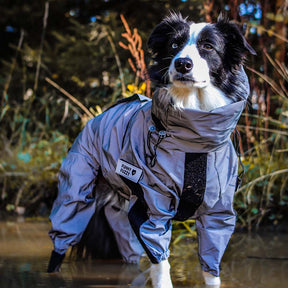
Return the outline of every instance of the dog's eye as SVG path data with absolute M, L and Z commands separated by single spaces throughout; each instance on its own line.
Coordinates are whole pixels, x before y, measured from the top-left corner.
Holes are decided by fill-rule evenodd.
M 209 44 L 205 43 L 204 45 L 203 43 L 203 48 L 206 50 L 212 50 L 213 48 L 213 46 Z
M 173 49 L 174 49 L 178 48 L 178 44 L 176 43 L 172 43 L 172 45 L 171 45 Z

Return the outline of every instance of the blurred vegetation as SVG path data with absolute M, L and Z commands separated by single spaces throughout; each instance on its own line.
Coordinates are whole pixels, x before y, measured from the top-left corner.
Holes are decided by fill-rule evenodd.
M 26 207 L 26 215 L 47 215 L 57 192 L 57 172 L 69 147 L 88 119 L 102 112 L 117 99 L 129 96 L 136 92 L 148 95 L 154 91 L 146 77 L 146 68 L 150 60 L 145 44 L 152 29 L 171 10 L 180 11 L 194 21 L 215 21 L 220 11 L 226 11 L 232 20 L 237 22 L 248 40 L 259 55 L 247 59 L 247 70 L 251 85 L 251 104 L 243 115 L 238 126 L 241 136 L 240 150 L 246 173 L 244 177 L 242 187 L 236 192 L 235 207 L 238 213 L 238 227 L 251 229 L 263 223 L 276 226 L 288 220 L 288 193 L 287 189 L 288 171 L 287 119 L 288 115 L 288 97 L 287 48 L 287 1 L 277 0 L 272 3 L 267 0 L 227 1 L 222 0 L 126 1 L 91 1 L 87 0 L 39 1 L 8 1 L 0 0 L 3 14 L 0 20 L 0 31 L 3 44 L 0 48 L 0 81 L 1 85 L 0 136 L 0 213 L 14 213 L 20 205 Z M 176 224 L 176 230 L 180 229 L 175 244 L 184 237 L 194 237 L 193 222 L 189 221 L 182 224 Z

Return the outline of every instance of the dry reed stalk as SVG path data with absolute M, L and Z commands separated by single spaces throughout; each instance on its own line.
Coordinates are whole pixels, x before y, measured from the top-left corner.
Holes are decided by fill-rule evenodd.
M 278 176 L 283 174 L 288 173 L 288 169 L 281 169 L 283 170 L 278 170 L 274 172 L 266 174 L 256 178 L 245 185 L 239 188 L 235 193 L 235 195 L 236 195 L 245 190 L 245 189 L 255 185 L 257 183 L 266 179 L 267 178 L 274 176 Z
M 84 111 L 87 116 L 87 117 L 92 118 L 95 116 L 79 101 L 73 96 L 61 87 L 56 83 L 49 78 L 47 77 L 46 76 L 45 80 L 54 87 L 67 97 Z M 84 117 L 82 114 L 81 120 L 83 116 Z
M 115 45 L 113 39 L 110 34 L 111 34 L 111 31 L 106 31 L 107 35 L 107 38 L 109 42 L 111 47 L 114 54 L 115 59 L 118 69 L 121 83 L 121 87 L 122 93 L 124 93 L 126 89 L 125 88 L 124 75 L 121 64 L 120 58 L 117 52 L 116 46 Z
M 276 129 L 261 128 L 261 127 L 259 128 L 252 126 L 247 127 L 252 130 L 257 130 L 269 133 L 273 133 L 285 136 L 288 136 L 288 132 L 276 130 Z M 238 129 L 239 128 L 245 129 L 246 127 L 246 125 L 237 125 Z
M 123 15 L 121 13 L 120 17 L 126 31 L 125 33 L 122 33 L 122 37 L 123 37 L 128 41 L 127 45 L 120 41 L 119 46 L 126 50 L 129 50 L 130 53 L 134 59 L 134 63 L 130 57 L 128 60 L 130 66 L 133 71 L 136 75 L 136 79 L 135 81 L 138 85 L 138 78 L 141 78 L 146 84 L 146 96 L 150 97 L 151 93 L 151 88 L 150 81 L 147 70 L 144 57 L 144 52 L 142 48 L 142 39 L 138 32 L 136 28 L 133 29 L 133 35 L 130 28 L 126 20 Z
M 41 38 L 40 49 L 37 64 L 36 72 L 35 77 L 34 88 L 34 92 L 35 94 L 38 87 L 39 75 L 40 73 L 41 61 L 43 49 L 45 37 L 47 25 L 47 23 L 49 12 L 49 1 L 46 1 L 45 4 L 45 10 L 43 20 L 43 29 Z
M 17 57 L 20 50 L 22 46 L 24 37 L 25 34 L 23 29 L 21 29 L 20 37 L 18 43 L 15 55 L 13 59 L 9 74 L 6 82 L 5 82 L 3 91 L 2 100 L 1 106 L 3 107 L 5 102 L 5 98 L 8 92 L 12 78 L 13 73 L 15 69 L 17 62 Z
M 231 10 L 230 14 L 231 14 L 232 19 L 236 21 L 238 16 L 238 8 L 239 10 L 238 0 L 230 0 L 229 3 L 230 8 Z
M 210 1 L 209 0 L 205 0 L 204 2 L 203 0 L 203 12 L 205 16 L 205 20 L 207 23 L 211 23 L 212 22 L 212 18 L 211 16 L 213 9 L 214 4 L 214 0 Z
M 246 66 L 246 68 L 257 75 L 261 78 L 268 84 L 269 84 L 272 89 L 280 96 L 284 99 L 287 99 L 288 97 L 288 96 L 278 85 L 275 81 L 268 76 L 263 74 L 248 66 Z

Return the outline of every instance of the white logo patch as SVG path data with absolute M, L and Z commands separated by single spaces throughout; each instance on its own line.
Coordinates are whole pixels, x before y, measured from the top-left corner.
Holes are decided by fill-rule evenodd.
M 119 159 L 117 163 L 116 172 L 119 175 L 130 180 L 135 183 L 137 183 L 139 180 L 142 174 L 142 169 L 139 168 L 131 164 L 120 159 Z

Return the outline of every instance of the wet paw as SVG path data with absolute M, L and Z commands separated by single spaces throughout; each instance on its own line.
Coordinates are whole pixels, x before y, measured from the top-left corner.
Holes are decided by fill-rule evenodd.
M 153 288 L 173 288 L 170 275 L 170 265 L 168 261 L 169 260 L 166 260 L 162 261 L 158 264 L 152 264 L 151 266 L 150 275 L 152 282 L 152 284 Z
M 205 282 L 205 284 L 210 287 L 216 288 L 220 287 L 221 283 L 220 277 L 215 276 L 207 272 L 203 271 L 202 272 Z

